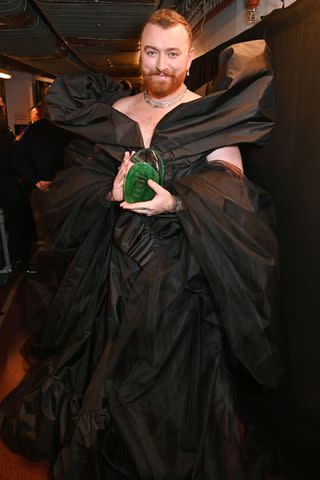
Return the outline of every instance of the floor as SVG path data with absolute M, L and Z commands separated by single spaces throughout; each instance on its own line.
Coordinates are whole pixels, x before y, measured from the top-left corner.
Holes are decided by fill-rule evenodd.
M 25 373 L 25 366 L 19 350 L 28 336 L 28 332 L 24 326 L 24 322 L 26 307 L 26 300 L 24 274 L 20 273 L 12 277 L 6 286 L 0 287 L 0 401 L 20 382 Z M 4 444 L 0 441 L 0 480 L 49 480 L 51 477 L 48 466 L 46 462 L 36 463 L 31 462 L 20 456 L 15 454 L 8 450 Z

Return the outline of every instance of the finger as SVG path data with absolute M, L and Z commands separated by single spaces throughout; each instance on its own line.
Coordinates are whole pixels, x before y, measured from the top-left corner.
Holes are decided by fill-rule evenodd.
M 150 205 L 150 202 L 142 202 L 134 203 L 122 202 L 120 205 L 121 208 L 126 209 L 132 211 L 144 212 L 148 212 L 152 211 L 152 205 Z
M 125 169 L 129 162 L 130 161 L 129 158 L 124 158 L 120 166 L 120 169 Z
M 130 151 L 126 151 L 123 158 L 122 163 L 128 163 L 128 160 L 129 162 L 131 158 L 135 153 L 135 151 L 129 152 Z
M 125 152 L 120 165 L 119 164 L 118 170 L 120 171 L 123 166 L 127 163 L 130 158 L 130 153 L 131 152 L 127 151 Z
M 120 176 L 121 178 L 126 175 L 126 174 L 128 170 L 132 164 L 129 159 L 124 159 L 124 160 L 119 168 L 118 174 L 118 178 Z
M 143 203 L 139 202 L 140 203 L 130 203 L 123 201 L 120 205 L 122 208 L 131 210 L 136 208 L 140 208 L 143 207 Z
M 125 167 L 123 166 L 125 165 L 122 165 L 119 170 L 118 175 L 123 175 L 126 171 Z
M 142 208 L 133 208 L 135 209 L 129 208 L 125 210 L 132 212 L 130 213 L 135 213 L 141 215 L 147 216 L 151 216 L 155 214 L 155 212 L 153 210 L 144 208 L 145 207 L 140 207 Z
M 150 179 L 148 181 L 149 188 L 150 187 L 154 192 L 159 193 L 163 192 L 165 189 L 156 182 Z
M 126 151 L 122 162 L 119 168 L 119 172 L 126 174 L 133 164 L 130 160 L 132 156 L 135 152 L 129 153 L 131 152 Z
M 125 173 L 127 174 L 130 169 L 134 164 L 132 163 L 130 159 L 129 159 L 124 166 Z

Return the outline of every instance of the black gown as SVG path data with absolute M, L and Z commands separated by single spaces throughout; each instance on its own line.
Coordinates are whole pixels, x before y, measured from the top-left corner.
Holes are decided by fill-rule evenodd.
M 269 197 L 242 176 L 238 176 L 221 164 L 207 164 L 206 155 L 214 149 L 226 145 L 265 140 L 272 125 L 267 99 L 272 77 L 267 68 L 244 71 L 241 65 L 238 77 L 225 88 L 206 97 L 179 106 L 167 114 L 158 124 L 151 144 L 162 153 L 165 164 L 165 187 L 180 196 L 185 208 L 180 212 L 147 217 L 126 211 L 106 199 L 124 152 L 144 147 L 138 124 L 110 106 L 119 93 L 117 83 L 101 75 L 74 76 L 66 74 L 49 89 L 48 102 L 53 120 L 79 136 L 69 151 L 75 165 L 59 174 L 49 192 L 37 192 L 33 202 L 40 230 L 47 242 L 35 259 L 37 273 L 30 281 L 30 297 L 35 333 L 22 351 L 32 367 L 22 382 L 1 404 L 1 436 L 10 448 L 35 460 L 46 458 L 53 464 L 54 479 L 209 480 L 234 480 L 260 478 L 250 457 L 243 447 L 246 428 L 237 407 L 235 373 L 243 368 L 258 384 L 271 388 L 276 385 L 281 371 L 271 333 L 277 271 L 277 244 L 269 219 L 271 208 Z

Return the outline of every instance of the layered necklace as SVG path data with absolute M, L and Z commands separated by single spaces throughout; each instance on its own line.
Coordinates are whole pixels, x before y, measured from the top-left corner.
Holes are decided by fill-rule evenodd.
M 167 100 L 158 100 L 150 97 L 146 90 L 143 93 L 145 102 L 154 108 L 166 108 L 170 107 L 174 105 L 182 99 L 185 95 L 187 91 L 187 87 L 188 86 L 184 85 L 184 89 L 175 97 L 171 99 Z

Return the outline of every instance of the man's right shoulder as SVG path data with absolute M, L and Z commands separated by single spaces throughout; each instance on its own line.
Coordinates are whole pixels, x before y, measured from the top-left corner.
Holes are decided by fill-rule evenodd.
M 122 105 L 123 106 L 124 106 L 128 104 L 128 97 L 123 97 L 125 98 L 122 98 L 116 101 L 112 106 L 114 108 L 118 110 L 120 110 Z
M 140 93 L 132 96 L 122 98 L 116 101 L 112 106 L 115 109 L 123 113 L 125 113 L 133 107 L 139 100 Z

